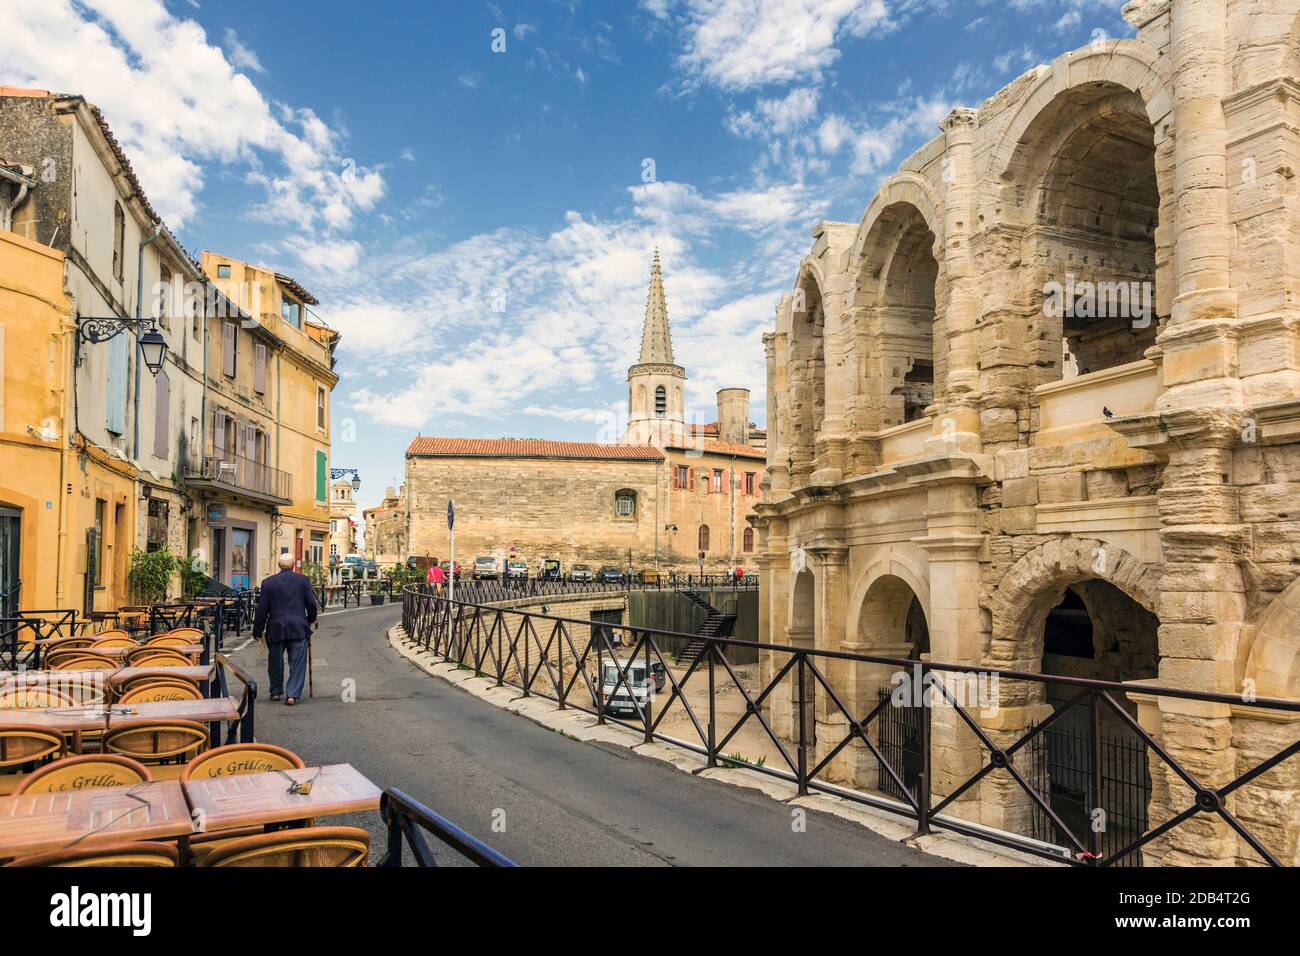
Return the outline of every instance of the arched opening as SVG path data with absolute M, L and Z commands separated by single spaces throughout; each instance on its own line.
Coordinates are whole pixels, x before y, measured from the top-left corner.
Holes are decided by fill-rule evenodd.
M 816 433 L 824 419 L 825 407 L 824 316 L 821 292 L 814 278 L 805 271 L 801 276 L 792 298 L 792 342 L 790 364 L 793 400 L 791 438 L 791 469 L 794 476 L 806 476 L 812 472 Z
M 871 314 L 869 350 L 872 360 L 867 373 L 869 378 L 879 377 L 881 400 L 881 427 L 890 427 L 922 419 L 940 391 L 943 374 L 942 357 L 936 353 L 936 333 L 939 269 L 934 252 L 936 238 L 920 209 L 908 202 L 896 202 L 878 215 L 864 244 L 858 281 L 859 299 Z
M 708 525 L 701 525 L 698 530 L 698 551 L 706 555 L 710 550 L 710 529 Z
M 1114 854 L 1148 831 L 1152 784 L 1148 747 L 1121 716 L 1103 702 L 1089 697 L 1077 703 L 1078 687 L 1047 684 L 1044 699 L 1055 716 L 1031 747 L 1033 784 L 1074 835 L 1085 842 L 1099 819 L 1105 824 L 1099 838 L 1105 854 Z M 1158 675 L 1158 617 L 1118 588 L 1105 580 L 1089 579 L 1070 584 L 1042 622 L 1042 673 L 1063 676 L 1121 682 L 1153 678 Z M 1034 836 L 1054 842 L 1066 842 L 1046 813 L 1036 808 L 1033 816 Z M 1137 718 L 1136 706 L 1122 693 L 1109 696 L 1133 718 Z M 1141 865 L 1141 853 L 1131 853 L 1120 860 L 1119 865 Z
M 655 391 L 655 412 L 656 416 L 661 418 L 666 416 L 667 410 L 667 392 L 665 386 L 658 386 Z
M 1156 170 L 1155 133 L 1140 95 L 1112 84 L 1098 83 L 1064 92 L 1031 125 L 1019 147 L 1025 183 L 1035 191 L 1032 224 L 1035 292 L 1042 296 L 1041 318 L 1031 319 L 1031 337 L 1037 347 L 1038 384 L 1083 375 L 1139 360 L 1156 339 L 1157 228 L 1161 203 Z
M 752 553 L 754 550 L 754 529 L 751 527 L 746 527 L 743 533 L 743 549 L 744 553 Z
M 620 489 L 615 496 L 615 516 L 623 519 L 635 519 L 637 497 L 636 492 L 630 489 Z

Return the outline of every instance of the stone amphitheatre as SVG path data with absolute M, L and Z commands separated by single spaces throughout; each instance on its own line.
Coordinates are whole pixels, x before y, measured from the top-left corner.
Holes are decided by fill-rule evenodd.
M 1123 9 L 1137 36 L 1096 42 L 1027 72 L 977 107 L 952 111 L 936 136 L 883 182 L 858 223 L 820 222 L 768 336 L 768 470 L 759 514 L 764 639 L 778 644 L 1135 683 L 1122 705 L 1168 754 L 1209 787 L 1229 781 L 1300 737 L 1296 715 L 1143 694 L 1143 684 L 1258 698 L 1300 698 L 1300 192 L 1300 0 L 1134 0 Z M 1300 762 L 1293 758 L 1231 793 L 1227 807 L 1284 862 L 1300 863 Z M 1224 817 L 1203 813 L 1143 847 L 1146 865 L 1259 863 Z M 994 740 L 1011 740 L 1064 705 L 1057 689 L 1006 680 L 979 720 Z M 948 810 L 986 825 L 1025 832 L 1033 813 L 1005 775 L 989 775 Z M 1146 832 L 1188 804 L 1192 791 L 1162 760 L 1144 758 L 1128 771 L 1144 803 L 1131 825 Z M 944 795 L 981 766 L 972 734 L 949 714 L 934 717 L 933 792 Z M 890 669 L 846 661 L 827 676 L 857 714 L 871 709 Z M 875 760 L 859 740 L 831 761 L 830 778 L 860 786 L 875 780 Z M 815 687 L 817 760 L 845 735 L 845 719 Z M 779 735 L 795 736 L 790 678 L 766 704 Z

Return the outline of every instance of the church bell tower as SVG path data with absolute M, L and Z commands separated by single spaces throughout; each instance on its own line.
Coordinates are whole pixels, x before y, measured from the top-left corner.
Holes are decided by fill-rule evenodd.
M 630 444 L 684 445 L 686 437 L 684 402 L 685 369 L 675 363 L 658 249 L 654 253 L 644 321 L 642 344 L 639 361 L 628 370 L 628 399 L 629 415 L 626 442 Z

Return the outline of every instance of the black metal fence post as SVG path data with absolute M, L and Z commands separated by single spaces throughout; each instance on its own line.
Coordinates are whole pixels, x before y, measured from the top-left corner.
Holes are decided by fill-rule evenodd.
M 716 720 L 717 716 L 715 674 L 715 658 L 717 651 L 716 646 L 711 641 L 706 645 L 708 686 L 708 706 L 709 704 L 707 735 L 707 766 L 713 768 L 717 766 Z
M 921 750 L 921 769 L 918 782 L 917 795 L 917 829 L 913 837 L 930 835 L 930 819 L 932 802 L 931 779 L 931 727 L 930 700 L 932 695 L 927 694 L 929 680 L 933 680 L 921 664 Z
M 797 662 L 798 700 L 799 728 L 797 764 L 798 790 L 800 796 L 808 795 L 807 778 L 807 739 L 805 670 L 806 666 L 804 654 L 800 651 Z

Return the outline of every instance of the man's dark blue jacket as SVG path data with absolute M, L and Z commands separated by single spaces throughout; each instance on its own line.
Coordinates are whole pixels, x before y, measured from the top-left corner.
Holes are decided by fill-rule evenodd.
M 317 600 L 307 576 L 285 569 L 263 580 L 258 597 L 253 627 L 253 638 L 260 638 L 264 635 L 268 643 L 302 640 L 309 640 L 310 626 L 317 618 Z

